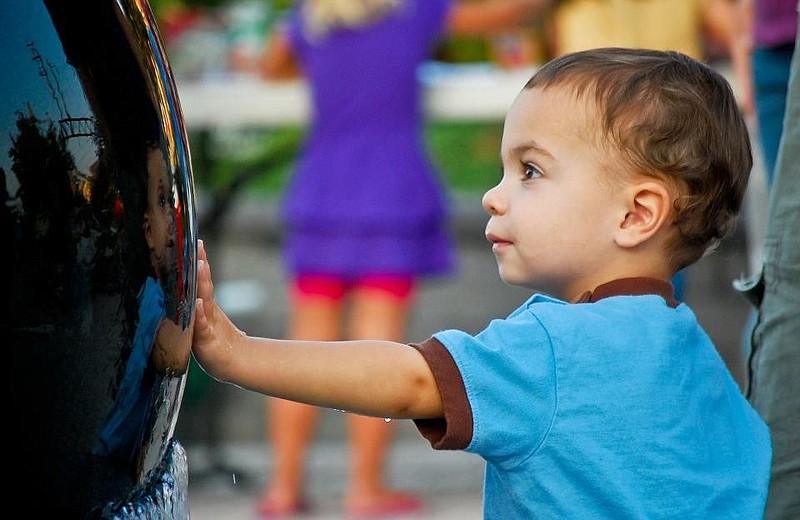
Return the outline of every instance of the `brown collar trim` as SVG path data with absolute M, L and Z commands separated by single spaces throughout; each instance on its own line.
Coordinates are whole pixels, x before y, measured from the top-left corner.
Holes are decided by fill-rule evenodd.
M 617 279 L 599 286 L 593 291 L 587 291 L 574 303 L 593 303 L 607 297 L 628 295 L 629 296 L 646 295 L 653 294 L 661 296 L 671 308 L 677 307 L 679 303 L 674 299 L 674 290 L 672 284 L 665 280 L 647 277 L 636 277 L 632 278 Z

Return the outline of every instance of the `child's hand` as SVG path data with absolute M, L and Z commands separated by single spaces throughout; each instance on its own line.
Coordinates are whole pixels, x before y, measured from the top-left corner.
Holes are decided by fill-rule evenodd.
M 193 352 L 198 362 L 207 373 L 216 379 L 225 380 L 225 368 L 229 366 L 233 360 L 235 341 L 243 335 L 233 324 L 214 300 L 214 290 L 210 267 L 202 239 L 198 245 L 198 282 L 193 343 Z

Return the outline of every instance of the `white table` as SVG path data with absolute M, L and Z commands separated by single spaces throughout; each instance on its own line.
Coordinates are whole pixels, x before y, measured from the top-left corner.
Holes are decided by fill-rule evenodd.
M 268 81 L 252 76 L 227 76 L 222 78 L 198 80 L 177 80 L 177 87 L 186 126 L 189 130 L 234 127 L 264 127 L 303 124 L 309 120 L 309 94 L 307 84 L 302 80 Z M 425 90 L 425 100 L 428 117 L 437 120 L 462 121 L 501 121 L 513 100 L 533 73 L 533 69 L 503 70 L 489 64 L 449 65 L 430 63 L 421 68 L 420 79 Z
M 238 127 L 268 127 L 305 124 L 309 116 L 309 95 L 306 83 L 302 80 L 268 81 L 253 76 L 242 75 L 198 80 L 177 80 L 177 87 L 186 126 L 190 130 Z M 535 69 L 503 70 L 491 64 L 473 64 L 457 65 L 432 62 L 421 67 L 420 78 L 424 90 L 428 119 L 454 121 L 502 121 L 511 103 Z M 731 83 L 736 92 L 737 88 L 729 63 L 713 64 Z

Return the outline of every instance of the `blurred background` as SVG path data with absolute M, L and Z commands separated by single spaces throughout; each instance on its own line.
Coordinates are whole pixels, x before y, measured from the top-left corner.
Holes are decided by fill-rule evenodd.
M 221 192 L 234 184 L 250 193 L 269 197 L 280 193 L 291 167 L 297 144 L 302 136 L 306 113 L 272 118 L 267 114 L 245 116 L 238 122 L 221 113 L 217 121 L 187 108 L 196 106 L 194 95 L 204 85 L 209 93 L 223 93 L 234 86 L 261 84 L 260 97 L 270 93 L 266 80 L 259 79 L 258 59 L 268 37 L 291 4 L 291 0 L 151 0 L 179 88 L 189 129 L 193 137 L 194 173 L 198 189 Z M 583 45 L 565 33 L 583 30 L 581 15 L 565 15 L 584 8 L 566 9 L 570 4 L 591 4 L 593 0 L 554 3 L 554 8 L 518 30 L 490 37 L 443 37 L 434 53 L 432 62 L 419 72 L 422 83 L 474 83 L 526 79 L 535 66 L 557 55 L 567 45 Z M 472 118 L 468 113 L 432 119 L 427 130 L 430 149 L 449 186 L 457 193 L 481 193 L 494 184 L 496 177 L 485 172 L 499 172 L 498 147 L 505 107 L 500 103 L 494 114 L 481 113 Z M 722 69 L 734 83 L 727 48 L 717 35 L 702 33 L 691 37 L 697 41 L 687 45 L 692 54 Z M 653 29 L 654 21 L 628 19 L 627 31 L 638 34 L 614 43 L 635 42 Z M 679 0 L 675 2 L 660 2 L 677 11 L 680 4 L 701 6 L 710 2 Z M 512 97 L 523 84 L 511 83 L 503 93 Z M 238 98 L 237 103 L 245 109 L 254 103 L 254 98 Z M 623 2 L 612 0 L 612 4 L 646 4 L 651 2 L 638 0 Z M 656 20 L 658 28 L 671 20 Z M 276 97 L 287 92 L 276 88 Z M 483 92 L 488 95 L 494 92 L 487 88 Z M 697 30 L 704 30 L 698 21 Z
M 198 206 L 199 236 L 208 244 L 221 304 L 240 327 L 253 335 L 281 337 L 286 316 L 284 280 L 280 262 L 280 229 L 275 219 L 276 203 L 293 165 L 309 114 L 303 80 L 265 81 L 258 73 L 258 58 L 269 35 L 291 4 L 290 0 L 151 0 L 176 81 L 189 135 Z M 493 317 L 506 315 L 529 295 L 525 290 L 505 286 L 498 276 L 495 261 L 482 235 L 486 220 L 479 199 L 500 178 L 499 146 L 505 110 L 536 66 L 560 52 L 555 28 L 568 26 L 561 8 L 581 2 L 555 2 L 553 9 L 522 29 L 490 37 L 446 38 L 439 43 L 431 63 L 420 69 L 420 80 L 428 92 L 427 144 L 453 198 L 453 225 L 460 253 L 458 276 L 423 284 L 410 325 L 408 341 L 422 341 L 436 330 L 453 327 L 477 333 Z M 269 472 L 263 397 L 212 381 L 192 363 L 176 433 L 189 455 L 190 504 L 193 518 L 236 518 L 233 503 L 248 513 Z M 741 223 L 717 251 L 688 270 L 685 296 L 714 340 L 737 381 L 744 385 L 740 337 L 750 308 L 732 288 L 731 281 L 749 272 L 757 260 L 765 203 L 763 176 L 758 157 Z M 470 506 L 470 514 L 458 518 L 480 518 L 482 462 L 464 454 L 434 454 L 410 424 L 398 425 L 392 465 L 396 485 L 431 496 L 470 496 L 470 500 L 454 499 L 451 503 Z M 342 491 L 346 452 L 342 414 L 329 412 L 320 425 L 309 471 L 309 492 L 333 497 Z M 695 55 L 721 70 L 737 88 L 726 44 L 697 26 Z M 670 21 L 628 19 L 628 30 L 645 33 Z M 673 7 L 687 2 L 677 0 L 661 3 Z M 581 23 L 572 23 L 573 31 L 583 31 Z

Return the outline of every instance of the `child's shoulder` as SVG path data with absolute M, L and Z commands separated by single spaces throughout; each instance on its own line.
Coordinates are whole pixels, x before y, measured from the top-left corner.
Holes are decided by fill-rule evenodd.
M 631 334 L 639 334 L 649 330 L 663 330 L 664 326 L 694 328 L 699 327 L 696 317 L 689 307 L 677 304 L 673 305 L 660 294 L 641 294 L 639 295 L 614 295 L 601 298 L 596 301 L 569 303 L 545 296 L 535 295 L 508 317 L 509 320 L 534 319 L 549 331 L 573 334 L 574 329 L 590 335 L 615 334 L 623 335 L 627 332 Z M 529 317 L 522 318 L 523 313 Z

